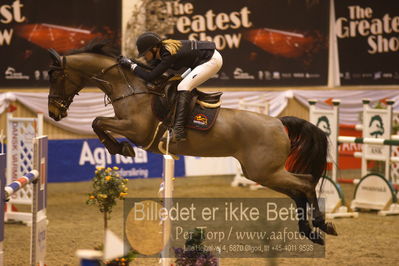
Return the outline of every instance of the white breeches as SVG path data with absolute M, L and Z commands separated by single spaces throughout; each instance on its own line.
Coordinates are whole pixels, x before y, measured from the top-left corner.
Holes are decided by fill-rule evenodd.
M 219 52 L 215 50 L 213 55 L 210 60 L 194 68 L 179 84 L 177 88 L 178 91 L 190 91 L 203 83 L 216 74 L 220 69 L 222 67 L 223 61 L 222 57 Z

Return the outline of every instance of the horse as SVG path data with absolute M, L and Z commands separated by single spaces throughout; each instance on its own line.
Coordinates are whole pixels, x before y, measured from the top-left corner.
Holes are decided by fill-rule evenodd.
M 307 216 L 303 215 L 298 222 L 299 231 L 313 242 L 321 245 L 325 244 L 323 232 L 333 235 L 338 235 L 332 222 L 326 222 L 318 204 L 315 187 L 321 177 L 325 172 L 327 161 L 328 140 L 326 134 L 317 127 L 303 119 L 291 116 L 277 118 L 249 111 L 225 108 L 220 108 L 216 121 L 210 130 L 202 131 L 187 129 L 187 140 L 169 144 L 169 151 L 174 154 L 207 157 L 226 157 L 231 156 L 237 159 L 241 165 L 244 174 L 247 178 L 288 196 L 294 201 L 298 212 L 306 210 L 308 204 L 312 207 L 312 227 Z M 115 54 L 108 54 L 105 44 L 96 43 L 60 56 L 54 49 L 49 49 L 52 64 L 49 71 L 50 87 L 48 98 L 49 116 L 57 121 L 67 116 L 67 111 L 75 96 L 87 85 L 95 85 L 104 92 L 115 113 L 115 117 L 96 117 L 92 123 L 93 130 L 103 144 L 111 154 L 120 154 L 126 156 L 134 156 L 134 150 L 131 143 L 155 153 L 165 153 L 158 144 L 161 138 L 156 137 L 160 122 L 157 116 L 153 114 L 152 103 L 154 97 L 165 97 L 164 93 L 160 93 L 151 89 L 148 84 L 128 70 L 124 69 L 118 65 Z M 119 142 L 112 134 L 124 135 L 128 141 Z

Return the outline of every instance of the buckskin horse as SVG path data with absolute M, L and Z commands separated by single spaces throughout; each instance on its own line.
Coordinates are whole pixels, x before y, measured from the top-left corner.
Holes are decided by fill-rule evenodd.
M 306 209 L 307 203 L 312 207 L 312 227 L 309 222 L 310 218 L 303 214 L 298 223 L 300 232 L 307 236 L 313 242 L 324 245 L 324 237 L 318 229 L 332 235 L 338 235 L 332 222 L 326 222 L 319 208 L 315 188 L 320 178 L 325 173 L 328 142 L 325 133 L 308 121 L 295 117 L 286 117 L 276 118 L 253 112 L 224 108 L 220 108 L 216 121 L 211 129 L 206 131 L 187 129 L 187 141 L 170 144 L 169 151 L 174 154 L 207 157 L 222 157 L 233 156 L 240 162 L 244 175 L 257 183 L 287 195 L 295 201 L 298 212 Z M 154 99 L 166 100 L 166 92 L 152 88 L 144 81 L 129 71 L 121 68 L 116 62 L 116 58 L 106 52 L 104 43 L 97 42 L 62 56 L 52 49 L 49 50 L 52 61 L 49 72 L 50 78 L 50 87 L 48 105 L 50 117 L 57 121 L 67 116 L 67 111 L 74 98 L 82 88 L 93 83 L 104 92 L 114 109 L 115 117 L 96 117 L 92 124 L 93 130 L 111 154 L 120 154 L 126 156 L 134 156 L 134 150 L 128 141 L 120 142 L 112 136 L 110 132 L 124 136 L 132 143 L 149 151 L 163 154 L 161 147 L 160 120 L 154 113 L 152 103 Z

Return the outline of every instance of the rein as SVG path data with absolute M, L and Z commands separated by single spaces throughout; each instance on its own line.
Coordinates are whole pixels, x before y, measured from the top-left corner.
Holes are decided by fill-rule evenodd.
M 61 95 L 49 95 L 49 100 L 55 104 L 60 108 L 64 110 L 67 110 L 69 106 L 73 101 L 74 96 L 82 89 L 82 86 L 69 77 L 68 73 L 65 73 L 65 70 L 69 68 L 74 71 L 78 72 L 88 79 L 100 83 L 100 85 L 106 92 L 104 96 L 104 105 L 106 106 L 113 103 L 138 94 L 154 94 L 160 96 L 164 96 L 164 93 L 148 89 L 144 90 L 140 90 L 134 87 L 131 81 L 118 63 L 113 64 L 107 67 L 100 70 L 99 73 L 91 75 L 79 69 L 74 68 L 67 66 L 66 61 L 66 57 L 63 57 L 63 67 L 57 66 L 51 66 L 49 71 L 58 71 L 62 72 L 61 78 L 65 79 L 64 80 L 64 84 L 66 80 L 67 80 L 73 84 L 76 88 L 72 94 L 68 97 L 65 92 L 65 83 Z M 113 87 L 112 83 L 108 81 L 103 79 L 103 76 L 115 67 L 118 67 L 118 71 L 123 78 L 129 89 L 128 93 L 112 98 Z M 150 67 L 146 66 L 139 62 L 132 60 L 135 62 L 148 69 L 152 69 Z
M 123 99 L 127 97 L 132 96 L 138 94 L 154 94 L 160 96 L 165 96 L 164 93 L 162 93 L 152 90 L 146 89 L 148 90 L 144 91 L 136 92 L 130 80 L 125 73 L 121 68 L 119 64 L 115 64 L 118 65 L 118 70 L 121 75 L 124 79 L 128 86 L 131 90 L 132 92 L 126 95 L 123 95 L 112 100 L 110 99 L 109 103 L 115 102 Z M 144 68 L 148 70 L 152 70 L 153 68 L 133 59 L 131 59 L 131 61 L 143 68 Z

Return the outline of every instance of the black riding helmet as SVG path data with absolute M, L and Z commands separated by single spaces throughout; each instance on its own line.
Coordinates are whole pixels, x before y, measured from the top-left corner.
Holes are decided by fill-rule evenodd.
M 160 36 L 155 33 L 151 32 L 147 32 L 142 34 L 137 38 L 136 44 L 139 54 L 138 56 L 141 57 L 149 50 L 157 45 L 161 42 L 161 40 Z

